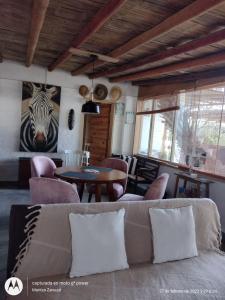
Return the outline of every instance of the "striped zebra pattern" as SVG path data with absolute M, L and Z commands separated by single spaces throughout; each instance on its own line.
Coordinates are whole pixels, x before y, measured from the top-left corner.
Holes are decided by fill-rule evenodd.
M 44 145 L 42 149 L 38 149 L 35 144 L 33 140 L 34 136 L 30 121 L 30 116 L 29 112 L 25 112 L 22 116 L 21 124 L 20 143 L 20 151 L 30 152 L 57 152 L 58 129 L 58 121 L 55 117 L 53 114 L 51 120 L 49 127 L 47 138 L 47 143 Z
M 137 162 L 137 158 L 133 156 L 121 155 L 121 158 L 128 163 L 128 174 L 133 175 L 137 174 L 136 173 Z
M 29 151 L 38 152 L 57 152 L 58 128 L 58 119 L 57 115 L 54 110 L 54 106 L 52 101 L 52 97 L 58 93 L 56 87 L 49 87 L 45 85 L 41 85 L 37 86 L 32 83 L 28 83 L 29 87 L 31 91 L 31 99 L 28 98 L 28 108 L 23 112 L 21 120 L 20 147 L 20 151 L 24 151 L 29 152 Z

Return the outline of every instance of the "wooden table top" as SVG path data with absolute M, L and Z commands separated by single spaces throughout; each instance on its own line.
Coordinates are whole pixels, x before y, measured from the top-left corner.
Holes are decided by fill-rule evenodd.
M 174 174 L 183 179 L 185 179 L 195 183 L 200 183 L 205 184 L 214 183 L 214 181 L 210 180 L 208 180 L 208 179 L 198 175 L 197 177 L 192 177 L 190 174 L 186 173 L 176 173 Z
M 88 183 L 102 183 L 119 182 L 127 178 L 127 174 L 121 171 L 113 169 L 107 172 L 101 171 L 97 173 L 88 172 L 84 169 L 81 167 L 60 167 L 55 170 L 55 176 L 65 180 L 73 182 Z M 87 174 L 87 178 L 80 178 L 67 173 L 74 172 L 84 174 L 80 176 L 85 176 L 85 174 Z M 89 166 L 93 169 L 95 167 L 93 166 Z M 93 178 L 88 178 L 88 177 L 92 177 Z M 96 167 L 97 169 L 100 167 Z M 88 168 L 87 166 L 86 169 Z

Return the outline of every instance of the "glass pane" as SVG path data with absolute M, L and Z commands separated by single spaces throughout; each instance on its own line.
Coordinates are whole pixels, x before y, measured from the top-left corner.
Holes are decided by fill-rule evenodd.
M 225 105 L 223 105 L 223 110 L 221 116 L 222 114 L 220 133 L 219 141 L 218 145 L 216 159 L 216 168 L 215 173 L 222 176 L 225 176 Z M 224 90 L 223 88 L 223 94 L 224 92 L 225 88 Z
M 154 157 L 166 160 L 170 160 L 171 151 L 172 143 L 173 121 L 174 119 L 174 112 L 165 112 L 167 113 L 155 114 L 154 119 L 153 133 L 152 144 L 151 155 Z
M 137 112 L 141 112 L 148 111 L 152 110 L 153 102 L 153 100 L 151 99 L 143 101 L 138 101 L 137 106 Z
M 153 102 L 153 100 L 146 100 L 145 102 L 144 100 L 143 106 L 143 110 L 141 111 L 148 111 L 152 110 Z
M 216 87 L 201 90 L 181 93 L 176 96 L 165 97 L 158 99 L 145 101 L 142 106 L 142 110 L 151 110 L 154 106 L 154 110 L 161 109 L 177 105 L 180 105 L 180 109 L 176 112 L 172 111 L 158 114 L 142 116 L 139 128 L 141 128 L 139 153 L 148 155 L 149 141 L 151 137 L 150 154 L 154 157 L 166 160 L 171 160 L 178 163 L 191 165 L 194 168 L 211 173 L 215 173 L 219 175 L 225 176 L 225 110 L 224 99 L 225 87 Z M 151 129 L 151 118 L 153 118 Z
M 193 162 L 194 166 L 206 172 L 215 173 L 216 160 L 217 150 L 217 145 L 219 141 L 220 122 L 223 105 L 224 96 L 224 92 L 219 90 L 211 89 L 201 90 L 201 95 L 198 116 L 196 132 L 195 147 L 195 151 L 193 154 Z
M 182 164 L 186 164 L 191 156 L 195 148 L 195 141 L 197 121 L 199 105 L 200 96 L 200 92 L 191 92 L 181 93 L 179 96 L 179 100 L 180 110 L 177 111 L 175 126 L 174 150 L 172 161 Z
M 168 108 L 172 106 L 176 106 L 177 102 L 178 95 L 172 95 L 170 96 L 166 96 L 162 97 L 159 99 L 154 100 L 155 104 L 155 109 L 161 109 Z
M 223 106 L 224 96 L 224 92 L 222 88 L 218 89 L 212 88 L 198 91 L 180 94 L 180 109 L 177 113 L 174 153 L 173 161 L 178 163 L 191 165 L 193 167 L 206 172 L 215 173 L 217 149 L 217 145 L 219 138 L 221 114 Z M 221 143 L 223 143 L 223 138 L 221 137 Z M 224 127 L 225 129 L 225 122 Z
M 172 143 L 172 139 L 174 123 L 174 119 L 175 113 L 174 111 L 169 111 L 171 112 L 167 112 L 154 115 L 154 121 L 152 141 L 151 150 L 151 156 L 162 159 L 166 160 L 170 160 L 171 156 Z M 173 95 L 175 96 L 170 96 L 161 98 L 154 101 L 154 110 L 157 110 L 167 108 L 173 106 L 175 106 L 177 102 L 177 95 Z
M 149 115 L 144 115 L 143 117 L 142 115 L 141 126 L 140 135 L 140 139 L 139 154 L 147 155 L 148 154 L 149 138 L 150 132 L 151 116 Z

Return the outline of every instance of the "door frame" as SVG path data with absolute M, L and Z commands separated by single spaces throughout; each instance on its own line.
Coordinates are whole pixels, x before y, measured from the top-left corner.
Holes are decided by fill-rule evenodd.
M 101 111 L 101 105 L 110 105 L 110 115 L 109 122 L 108 137 L 106 153 L 107 157 L 109 157 L 112 155 L 112 151 L 113 133 L 114 122 L 115 108 L 115 104 L 111 103 L 109 104 L 105 104 L 107 103 L 101 104 L 99 102 L 100 108 Z M 82 146 L 82 151 L 84 148 L 85 144 L 87 141 L 87 137 L 86 137 L 88 129 L 88 120 L 93 116 L 89 115 L 84 115 L 83 135 Z M 93 117 L 95 116 L 94 114 Z

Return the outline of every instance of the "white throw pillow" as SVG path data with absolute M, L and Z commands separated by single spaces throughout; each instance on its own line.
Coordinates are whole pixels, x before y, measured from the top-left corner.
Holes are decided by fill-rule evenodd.
M 193 257 L 198 255 L 196 243 L 195 223 L 193 213 L 192 206 L 188 206 L 186 207 L 168 209 L 150 208 L 149 210 L 152 227 L 153 238 L 154 258 L 153 263 L 159 263 Z
M 129 268 L 126 255 L 124 233 L 124 221 L 125 209 L 120 209 L 119 211 L 94 214 L 76 214 L 70 213 L 69 215 L 72 237 L 72 264 L 70 273 L 70 277 L 76 277 L 99 273 L 108 272 Z

